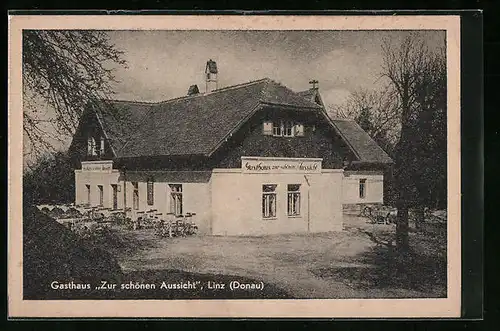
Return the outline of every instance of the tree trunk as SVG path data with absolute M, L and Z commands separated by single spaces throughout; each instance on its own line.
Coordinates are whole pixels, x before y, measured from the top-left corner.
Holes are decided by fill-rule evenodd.
M 412 196 L 410 191 L 412 155 L 411 142 L 412 131 L 409 121 L 410 108 L 407 89 L 403 89 L 401 97 L 402 101 L 402 118 L 401 137 L 396 149 L 395 158 L 395 181 L 397 192 L 397 201 L 396 205 L 397 209 L 396 236 L 396 249 L 400 255 L 409 252 L 409 219 L 408 211 Z
M 401 204 L 403 205 L 398 206 L 397 216 L 396 229 L 396 247 L 398 251 L 403 253 L 408 252 L 409 248 L 409 237 L 408 232 L 409 228 L 408 215 L 408 206 L 405 204 Z
M 417 230 L 421 230 L 422 226 L 424 222 L 425 215 L 424 214 L 424 209 L 425 209 L 423 205 L 419 205 L 416 209 L 415 226 Z

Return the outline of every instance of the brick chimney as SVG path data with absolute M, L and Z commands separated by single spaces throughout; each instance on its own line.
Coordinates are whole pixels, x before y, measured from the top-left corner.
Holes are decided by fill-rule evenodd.
M 217 89 L 218 87 L 217 77 L 218 71 L 216 62 L 211 59 L 207 62 L 205 71 L 206 89 L 206 93 L 211 92 Z

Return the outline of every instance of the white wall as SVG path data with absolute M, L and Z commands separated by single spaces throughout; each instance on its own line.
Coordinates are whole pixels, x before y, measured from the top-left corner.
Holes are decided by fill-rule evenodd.
M 212 234 L 219 235 L 259 235 L 281 233 L 308 232 L 314 232 L 340 230 L 342 226 L 341 195 L 342 171 L 337 171 L 312 174 L 251 174 L 242 174 L 239 169 L 216 169 L 213 174 L 211 182 L 212 198 Z M 277 203 L 276 218 L 272 219 L 263 219 L 262 214 L 262 184 L 276 184 Z M 301 184 L 301 202 L 300 216 L 288 217 L 287 212 L 287 184 Z
M 170 184 L 183 184 L 183 212 L 197 213 L 191 220 L 197 223 L 200 234 L 230 235 L 260 235 L 282 233 L 335 231 L 342 229 L 342 197 L 343 175 L 342 170 L 330 170 L 326 169 L 321 172 L 308 174 L 300 173 L 264 173 L 260 174 L 242 173 L 240 169 L 214 169 L 209 183 L 169 183 L 162 181 L 154 182 L 154 205 L 147 205 L 147 182 L 139 181 L 139 211 L 156 210 L 164 215 L 170 211 Z M 87 202 L 86 183 L 91 185 L 92 206 L 97 206 L 99 197 L 97 185 L 104 185 L 104 207 L 112 208 L 112 191 L 111 184 L 117 184 L 120 188 L 118 194 L 118 208 L 123 210 L 124 182 L 119 180 L 121 175 L 117 169 L 107 173 L 75 170 L 76 196 L 76 204 L 83 204 Z M 277 216 L 272 219 L 262 219 L 262 184 L 277 184 Z M 300 184 L 301 203 L 299 216 L 287 216 L 287 184 Z M 130 180 L 126 184 L 127 207 L 133 208 L 133 186 Z M 137 210 L 132 210 L 130 216 L 135 217 Z
M 111 173 L 89 172 L 83 172 L 80 170 L 75 170 L 75 204 L 79 205 L 88 203 L 87 198 L 87 191 L 86 184 L 90 185 L 91 197 L 90 206 L 99 206 L 99 196 L 98 185 L 103 185 L 103 207 L 108 208 L 112 208 L 112 189 L 111 184 L 122 184 L 118 181 L 119 175 L 119 171 L 114 169 Z M 118 192 L 118 208 L 121 208 L 123 200 L 120 196 L 120 192 Z
M 346 204 L 375 203 L 383 203 L 383 174 L 357 173 L 352 172 L 345 174 L 343 182 L 343 203 Z M 360 179 L 366 179 L 365 190 L 365 198 L 360 198 L 359 193 L 359 185 Z
M 208 233 L 209 229 L 210 208 L 209 197 L 209 183 L 193 183 L 177 182 L 173 183 L 161 182 L 153 182 L 154 191 L 153 196 L 154 196 L 153 205 L 147 205 L 147 182 L 138 182 L 139 196 L 139 208 L 136 210 L 132 209 L 131 214 L 133 218 L 137 217 L 137 211 L 147 211 L 155 208 L 164 218 L 170 211 L 170 196 L 171 190 L 169 184 L 182 184 L 183 206 L 183 213 L 197 213 L 190 220 L 196 223 L 199 229 L 199 233 Z M 132 182 L 127 182 L 127 207 L 133 208 L 133 188 Z
M 342 196 L 343 174 L 341 170 L 323 170 L 322 176 L 310 176 L 311 192 L 310 200 L 311 222 L 310 231 L 315 232 L 338 231 L 342 230 L 342 219 L 343 215 L 342 210 Z
M 209 233 L 210 209 L 210 198 L 209 183 L 181 183 L 154 182 L 154 201 L 153 205 L 147 205 L 147 182 L 143 181 L 138 181 L 139 197 L 139 209 L 133 210 L 133 193 L 134 189 L 131 181 L 127 181 L 124 189 L 124 183 L 120 178 L 120 173 L 118 169 L 111 172 L 95 172 L 75 170 L 75 204 L 87 204 L 87 193 L 86 184 L 89 184 L 91 189 L 91 206 L 99 206 L 99 196 L 98 185 L 102 185 L 104 193 L 103 198 L 103 207 L 112 209 L 113 195 L 111 184 L 117 184 L 119 188 L 117 194 L 118 209 L 122 210 L 124 207 L 124 190 L 126 190 L 127 207 L 131 209 L 129 216 L 136 219 L 138 211 L 146 211 L 155 209 L 164 216 L 170 211 L 170 186 L 167 184 L 182 184 L 183 188 L 183 213 L 191 212 L 197 214 L 190 219 L 198 225 L 199 233 Z

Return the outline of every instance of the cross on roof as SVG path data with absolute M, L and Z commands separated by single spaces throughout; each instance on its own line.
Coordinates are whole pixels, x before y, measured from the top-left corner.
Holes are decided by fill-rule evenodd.
M 309 84 L 312 84 L 312 87 L 313 89 L 318 87 L 319 81 L 314 79 L 310 81 L 309 80 Z

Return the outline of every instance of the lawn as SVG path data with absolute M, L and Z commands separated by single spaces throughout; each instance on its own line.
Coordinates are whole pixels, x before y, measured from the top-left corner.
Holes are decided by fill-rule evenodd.
M 196 236 L 181 238 L 157 238 L 151 230 L 128 230 L 118 227 L 113 229 L 112 238 L 93 243 L 115 256 L 127 279 L 150 277 L 160 280 L 160 274 L 177 275 L 176 279 L 182 280 L 187 274 L 192 279 L 199 279 L 204 283 L 210 280 L 225 282 L 234 281 L 263 281 L 266 290 L 273 289 L 268 297 L 321 298 L 392 298 L 446 297 L 446 234 L 442 229 L 434 228 L 410 233 L 411 250 L 403 259 L 395 254 L 393 243 L 395 229 L 393 225 L 368 224 L 364 218 L 346 214 L 344 231 L 316 234 L 277 235 L 258 237 Z M 250 292 L 240 291 L 241 297 L 263 296 L 261 292 Z M 227 291 L 228 298 L 234 296 L 234 292 Z

